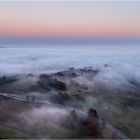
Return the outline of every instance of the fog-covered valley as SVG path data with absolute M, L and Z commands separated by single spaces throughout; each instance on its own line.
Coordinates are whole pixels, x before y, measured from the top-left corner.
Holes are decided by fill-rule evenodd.
M 105 47 L 101 46 L 93 47 L 90 46 L 83 48 L 73 46 L 70 48 L 57 46 L 53 47 L 46 47 L 36 48 L 32 47 L 28 48 L 16 48 L 18 47 L 10 48 L 0 48 L 0 92 L 22 97 L 26 99 L 34 97 L 34 100 L 45 101 L 67 107 L 71 107 L 82 111 L 86 113 L 90 108 L 96 109 L 101 119 L 109 123 L 130 138 L 140 138 L 139 132 L 138 132 L 140 125 L 139 117 L 140 99 L 140 56 L 139 46 L 113 46 Z M 34 105 L 30 103 L 19 105 L 22 103 L 14 103 L 8 100 L 4 101 L 0 98 L 1 107 L 0 110 L 0 119 L 1 125 L 12 127 L 20 129 L 28 136 L 32 138 L 80 138 L 82 137 L 60 126 L 59 124 L 64 116 L 70 113 L 54 106 L 47 107 Z M 14 116 L 15 117 L 11 118 L 11 110 L 8 108 L 11 103 L 11 109 L 19 108 L 13 112 Z M 4 123 L 2 118 L 6 115 Z M 59 130 L 59 137 L 56 132 Z M 81 136 L 85 138 L 92 138 L 90 137 Z M 49 135 L 46 131 L 50 131 Z M 52 122 L 51 117 L 54 117 Z M 24 123 L 29 124 L 24 126 Z M 57 126 L 56 121 L 59 122 Z M 50 117 L 47 119 L 46 116 Z M 3 109 L 4 107 L 7 111 Z

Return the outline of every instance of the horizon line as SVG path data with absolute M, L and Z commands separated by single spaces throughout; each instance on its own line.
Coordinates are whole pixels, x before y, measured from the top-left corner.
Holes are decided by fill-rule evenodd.
M 97 45 L 104 45 L 108 44 L 107 45 L 111 44 L 111 45 L 115 44 L 119 45 L 117 44 L 124 45 L 122 44 L 126 45 L 125 44 L 127 45 L 140 44 L 140 39 L 6 39 L 0 38 L 0 45 L 11 45 L 9 44 L 14 45 L 18 44 L 24 45 L 28 44 L 35 45 L 33 44 L 44 45 L 58 45 L 56 44 L 61 45 L 61 44 L 64 45 L 91 45 L 89 44 L 94 45 L 94 44 Z

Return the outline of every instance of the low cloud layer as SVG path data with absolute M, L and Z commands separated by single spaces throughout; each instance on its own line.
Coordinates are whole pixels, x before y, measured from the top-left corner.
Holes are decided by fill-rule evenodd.
M 139 54 L 139 50 L 138 46 L 128 46 L 130 47 L 124 46 L 113 46 L 108 47 L 104 46 L 92 47 L 86 47 L 86 46 L 82 48 L 78 47 L 69 47 L 71 46 L 61 47 L 57 46 L 55 47 L 51 46 L 53 47 L 41 48 L 0 48 L 0 73 L 18 73 L 33 72 L 33 73 L 41 71 L 48 71 L 53 70 L 64 69 L 70 67 L 81 67 L 88 66 L 99 67 L 106 63 L 112 65 L 112 69 L 116 72 L 120 73 L 121 72 L 128 74 L 135 70 L 136 75 L 137 74 L 140 68 L 140 64 L 139 60 L 140 60 Z
M 63 134 L 64 129 L 62 129 L 61 124 L 64 120 L 64 119 L 68 114 L 69 113 L 65 110 L 60 108 L 52 107 L 45 107 L 44 105 L 44 107 L 29 109 L 17 115 L 19 122 L 20 125 L 23 125 L 22 130 L 26 132 L 28 134 L 33 136 L 31 137 L 37 136 L 39 138 L 50 138 L 61 137 L 65 136 Z M 56 131 L 60 131 L 60 135 L 59 132 Z
M 9 74 L 19 74 L 51 72 L 56 71 L 67 69 L 67 68 L 72 67 L 78 68 L 79 67 L 91 66 L 96 69 L 100 69 L 100 72 L 98 76 L 94 79 L 97 85 L 98 83 L 104 87 L 109 87 L 113 89 L 130 86 L 133 88 L 134 84 L 132 83 L 140 83 L 140 54 L 139 47 L 137 46 L 108 46 L 110 47 L 105 46 L 89 47 L 91 46 L 86 47 L 85 45 L 85 49 L 78 47 L 71 46 L 66 47 L 54 46 L 56 47 L 38 48 L 0 48 L 0 75 Z M 108 63 L 108 67 L 103 66 Z

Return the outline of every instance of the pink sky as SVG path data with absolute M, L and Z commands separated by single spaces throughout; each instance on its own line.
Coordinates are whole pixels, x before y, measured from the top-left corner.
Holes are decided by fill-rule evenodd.
M 77 1 L 66 2 L 62 1 L 55 1 L 33 2 L 24 1 L 26 2 L 8 2 L 0 1 L 0 37 L 3 38 L 51 38 L 110 38 L 136 38 L 140 39 L 140 2 L 133 1 L 125 2 L 117 1 L 119 2 L 107 1 L 99 1 L 101 2 L 93 1 L 88 2 L 84 1 L 75 2 Z

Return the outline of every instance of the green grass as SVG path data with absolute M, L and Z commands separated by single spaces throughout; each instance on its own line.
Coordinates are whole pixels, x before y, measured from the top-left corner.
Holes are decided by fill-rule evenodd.
M 13 130 L 14 129 L 8 128 L 0 128 L 0 139 L 17 139 L 30 138 L 21 133 Z

